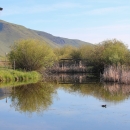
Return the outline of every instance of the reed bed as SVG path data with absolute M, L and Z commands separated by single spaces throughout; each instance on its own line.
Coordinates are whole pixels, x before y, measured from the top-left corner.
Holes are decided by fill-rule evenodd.
M 35 80 L 39 80 L 40 78 L 40 74 L 39 73 L 34 71 L 30 72 L 23 72 L 15 70 L 7 69 L 0 69 L 0 82 L 7 82 L 22 81 Z
M 86 73 L 87 72 L 87 68 L 84 66 L 77 66 L 72 65 L 68 66 L 60 67 L 58 66 L 54 66 L 48 69 L 49 72 L 54 73 Z
M 129 66 L 119 65 L 115 66 L 117 65 L 110 65 L 112 66 L 105 67 L 103 75 L 102 74 L 103 81 L 110 82 L 115 82 L 125 84 L 130 84 L 130 67 Z

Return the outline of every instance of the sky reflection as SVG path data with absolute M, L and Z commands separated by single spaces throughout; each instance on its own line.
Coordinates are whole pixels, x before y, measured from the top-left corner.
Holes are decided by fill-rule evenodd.
M 122 86 L 119 90 L 119 86 L 114 87 L 116 85 L 104 85 L 99 83 L 95 84 L 85 84 L 75 85 L 69 84 L 69 85 L 50 83 L 49 84 L 45 83 L 40 83 L 36 84 L 32 84 L 24 86 L 16 87 L 14 92 L 14 88 L 12 89 L 13 91 L 7 99 L 7 104 L 5 98 L 0 101 L 0 107 L 1 105 L 0 114 L 0 125 L 2 130 L 29 130 L 27 129 L 36 130 L 67 130 L 82 130 L 86 129 L 93 130 L 98 130 L 96 129 L 105 130 L 116 129 L 120 130 L 124 129 L 125 130 L 129 130 L 130 126 L 130 111 L 129 113 L 130 104 L 129 93 L 127 93 L 129 86 Z M 105 108 L 100 106 L 104 104 L 108 106 Z M 114 91 L 111 91 L 113 87 Z M 115 98 L 113 99 L 109 97 Z

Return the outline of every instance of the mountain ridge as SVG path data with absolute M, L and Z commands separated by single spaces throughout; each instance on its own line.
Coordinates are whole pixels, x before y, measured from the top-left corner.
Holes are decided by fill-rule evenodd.
M 10 46 L 12 46 L 13 45 L 15 41 L 22 39 L 31 39 L 31 38 L 40 40 L 44 40 L 48 44 L 53 47 L 60 47 L 64 45 L 69 45 L 76 46 L 76 47 L 83 44 L 92 44 L 87 42 L 86 42 L 76 39 L 71 39 L 55 36 L 51 34 L 47 33 L 43 31 L 40 31 L 27 28 L 21 25 L 16 25 L 18 24 L 11 23 L 1 20 L 0 21 L 0 55 L 4 55 L 5 53 L 10 51 Z

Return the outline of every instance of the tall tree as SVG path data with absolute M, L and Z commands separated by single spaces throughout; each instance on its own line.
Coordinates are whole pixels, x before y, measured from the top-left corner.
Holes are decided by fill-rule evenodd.
M 122 42 L 118 40 L 114 39 L 112 40 L 107 40 L 102 42 L 102 44 L 104 48 L 103 52 L 102 56 L 103 54 L 104 63 L 109 64 L 119 64 L 117 63 L 123 64 L 127 62 L 127 56 L 129 52 L 128 47 Z
M 15 42 L 16 43 L 12 46 L 11 51 L 9 54 L 9 58 L 12 63 L 13 63 L 14 59 L 15 60 L 16 66 L 16 68 L 20 69 L 24 69 L 28 71 L 37 70 L 38 70 L 43 67 L 47 67 L 52 65 L 54 60 L 55 60 L 55 56 L 52 49 L 43 41 L 36 40 L 30 39 L 26 40 L 22 40 Z

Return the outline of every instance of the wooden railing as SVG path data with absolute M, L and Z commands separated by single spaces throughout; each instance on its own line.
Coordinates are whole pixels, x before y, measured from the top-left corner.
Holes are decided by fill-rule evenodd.
M 0 68 L 10 68 L 8 69 L 13 68 L 12 63 L 11 65 L 10 61 L 0 61 Z

